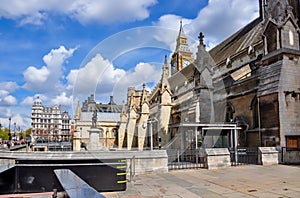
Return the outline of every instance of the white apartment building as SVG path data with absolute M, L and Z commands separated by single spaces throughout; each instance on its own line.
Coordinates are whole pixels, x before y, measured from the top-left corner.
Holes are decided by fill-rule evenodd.
M 67 111 L 62 112 L 60 105 L 55 105 L 51 107 L 42 106 L 42 102 L 38 96 L 32 106 L 31 120 L 32 134 L 35 141 L 40 142 L 48 142 L 65 141 L 69 141 L 71 137 L 71 132 L 70 127 L 71 129 L 70 117 Z

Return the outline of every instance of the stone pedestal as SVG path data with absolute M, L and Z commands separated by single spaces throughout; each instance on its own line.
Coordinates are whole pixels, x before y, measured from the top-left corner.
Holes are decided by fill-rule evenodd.
M 81 149 L 81 138 L 79 137 L 74 137 L 73 140 L 73 151 L 80 151 Z
M 88 150 L 99 150 L 100 148 L 99 138 L 100 130 L 96 128 L 91 128 L 88 130 L 89 134 L 89 139 Z
M 206 148 L 205 151 L 206 156 L 205 167 L 209 169 L 214 169 L 230 167 L 231 165 L 230 158 L 230 154 L 227 148 Z
M 278 150 L 277 152 L 276 147 L 259 147 L 258 159 L 258 163 L 261 165 L 274 165 L 278 164 Z

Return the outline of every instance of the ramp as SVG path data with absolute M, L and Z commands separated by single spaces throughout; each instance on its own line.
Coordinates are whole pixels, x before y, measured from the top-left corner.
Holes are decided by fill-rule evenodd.
M 54 171 L 59 181 L 62 185 L 64 189 L 67 193 L 70 198 L 81 198 L 85 197 L 102 198 L 106 198 L 98 192 L 84 181 L 70 170 L 68 169 L 58 169 Z

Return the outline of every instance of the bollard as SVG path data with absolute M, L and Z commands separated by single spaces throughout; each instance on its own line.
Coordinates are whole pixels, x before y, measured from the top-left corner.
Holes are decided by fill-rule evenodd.
M 53 193 L 52 198 L 57 198 L 57 189 L 53 189 Z

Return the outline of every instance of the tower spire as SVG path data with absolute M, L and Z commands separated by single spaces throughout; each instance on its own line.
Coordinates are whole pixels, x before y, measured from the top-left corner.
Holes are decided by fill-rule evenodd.
M 189 48 L 188 43 L 188 39 L 184 32 L 182 23 L 182 19 L 181 18 L 180 23 L 179 34 L 178 34 L 175 52 L 173 54 L 171 60 L 171 73 L 174 74 L 178 71 L 179 71 L 184 67 L 188 65 L 194 61 L 193 54 Z
M 166 78 L 166 80 L 169 76 L 169 67 L 168 62 L 167 55 L 165 55 L 164 64 L 162 67 L 163 73 L 162 71 L 163 77 L 164 78 Z

